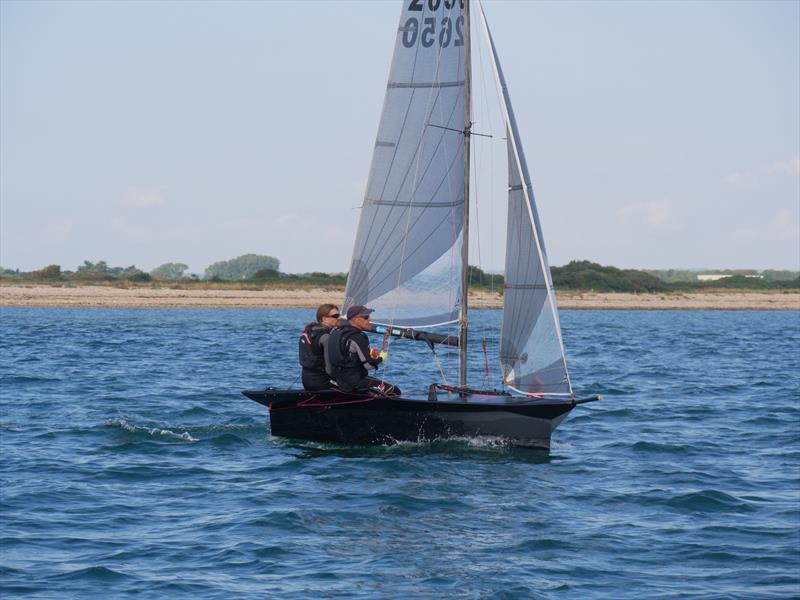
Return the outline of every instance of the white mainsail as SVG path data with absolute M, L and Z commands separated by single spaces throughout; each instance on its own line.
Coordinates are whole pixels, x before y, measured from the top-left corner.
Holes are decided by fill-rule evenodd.
M 465 79 L 464 54 L 467 37 L 463 0 L 404 0 L 389 79 L 347 283 L 343 309 L 358 303 L 375 307 L 374 322 L 409 327 L 423 327 L 457 322 L 459 317 L 465 213 Z M 506 83 L 482 7 L 481 18 L 488 43 L 507 133 L 508 175 L 508 216 L 503 315 L 500 343 L 500 359 L 504 385 L 524 394 L 572 395 L 553 287 L 531 183 Z
M 507 136 L 509 182 L 503 318 L 501 330 L 500 359 L 504 383 L 513 389 L 526 394 L 571 395 L 572 390 L 567 369 L 554 291 L 532 187 L 506 82 L 492 37 L 481 5 L 481 18 L 489 44 L 495 77 L 501 96 Z
M 422 327 L 454 322 L 458 318 L 460 299 L 461 245 L 464 216 L 463 134 L 464 118 L 464 21 L 462 0 L 404 0 L 387 88 L 348 278 L 343 308 L 360 303 L 375 308 L 374 321 L 413 327 Z

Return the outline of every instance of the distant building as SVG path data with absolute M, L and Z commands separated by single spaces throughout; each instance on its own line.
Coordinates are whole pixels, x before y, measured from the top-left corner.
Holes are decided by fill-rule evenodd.
M 698 274 L 696 278 L 700 281 L 714 281 L 725 278 L 735 276 L 731 274 Z M 740 276 L 754 278 L 762 278 L 762 275 L 737 275 Z

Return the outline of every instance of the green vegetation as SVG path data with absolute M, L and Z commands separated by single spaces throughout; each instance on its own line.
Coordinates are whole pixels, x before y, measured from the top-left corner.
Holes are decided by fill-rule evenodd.
M 157 267 L 150 272 L 151 277 L 156 280 L 176 280 L 181 278 L 186 270 L 189 268 L 187 264 L 170 262 L 161 265 Z
M 42 269 L 32 272 L 31 274 L 34 278 L 46 280 L 57 280 L 61 279 L 61 269 L 59 265 L 48 265 Z
M 761 272 L 761 276 L 768 282 L 791 282 L 797 280 L 799 275 L 797 272 L 786 270 L 766 270 Z
M 246 254 L 230 260 L 217 262 L 207 267 L 205 271 L 205 278 L 211 280 L 216 280 L 239 281 L 251 279 L 258 273 L 262 271 L 272 271 L 279 272 L 280 261 L 276 258 L 270 256 L 250 254 Z
M 654 292 L 701 291 L 711 289 L 736 289 L 757 290 L 780 289 L 800 289 L 800 275 L 790 271 L 770 271 L 772 279 L 753 270 L 732 270 L 708 272 L 727 276 L 711 281 L 699 281 L 697 271 L 674 270 L 662 271 L 622 270 L 585 261 L 574 261 L 563 267 L 551 267 L 555 289 L 585 290 L 608 292 Z
M 504 282 L 504 276 L 500 274 L 494 274 L 485 272 L 477 266 L 470 265 L 468 274 L 469 278 L 470 287 L 479 287 L 501 289 Z
M 316 272 L 297 274 L 286 274 L 279 271 L 279 260 L 273 257 L 248 254 L 231 260 L 214 263 L 206 269 L 206 278 L 202 281 L 194 275 L 185 275 L 188 268 L 186 264 L 172 262 L 163 264 L 147 273 L 132 265 L 128 267 L 110 267 L 105 261 L 85 262 L 74 271 L 63 271 L 59 265 L 47 265 L 41 269 L 25 273 L 0 267 L 0 281 L 7 282 L 84 285 L 88 284 L 105 285 L 168 285 L 172 287 L 237 287 L 251 289 L 270 287 L 298 287 L 307 286 L 341 288 L 346 284 L 347 273 Z M 551 268 L 554 286 L 558 290 L 643 293 L 689 292 L 713 289 L 764 290 L 800 290 L 800 277 L 797 272 L 773 270 L 760 273 L 750 270 L 718 271 L 713 273 L 728 276 L 712 281 L 698 281 L 698 272 L 682 270 L 652 271 L 616 268 L 586 261 L 574 261 L 564 266 Z M 469 266 L 470 287 L 502 292 L 504 280 L 503 275 L 487 273 L 477 266 Z
M 661 292 L 667 290 L 667 285 L 657 277 L 646 272 L 631 269 L 621 270 L 614 267 L 607 267 L 587 261 L 573 261 L 563 267 L 552 267 L 551 272 L 555 289 L 586 290 L 609 292 Z
M 126 283 L 131 282 L 146 282 L 151 280 L 151 276 L 132 265 L 128 267 L 109 267 L 105 260 L 94 263 L 85 260 L 83 265 L 77 267 L 76 271 L 63 271 L 60 265 L 52 264 L 30 272 L 21 272 L 17 270 L 4 269 L 0 268 L 0 281 L 43 283 L 55 283 L 59 282 L 79 284 L 98 284 L 114 282 Z

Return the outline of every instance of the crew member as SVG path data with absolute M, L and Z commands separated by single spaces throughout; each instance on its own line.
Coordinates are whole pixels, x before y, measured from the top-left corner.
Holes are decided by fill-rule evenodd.
M 346 392 L 364 391 L 388 395 L 399 395 L 400 391 L 397 387 L 369 376 L 367 371 L 376 370 L 380 364 L 385 363 L 388 356 L 386 351 L 378 351 L 369 347 L 369 340 L 364 331 L 372 329 L 370 322 L 370 314 L 375 311 L 362 305 L 354 305 L 347 309 L 347 324 L 332 331 L 325 347 L 326 364 L 329 368 L 328 374 L 335 380 L 337 387 Z
M 331 331 L 339 324 L 340 313 L 337 306 L 330 304 L 322 304 L 316 311 L 316 321 L 306 325 L 299 338 L 299 361 L 302 366 L 302 372 L 301 376 L 303 385 L 306 390 L 318 391 L 332 388 L 331 377 L 326 373 L 325 354 L 325 347 L 329 340 Z

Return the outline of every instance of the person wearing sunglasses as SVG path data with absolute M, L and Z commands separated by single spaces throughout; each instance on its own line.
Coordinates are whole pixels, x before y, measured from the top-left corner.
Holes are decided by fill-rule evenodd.
M 368 377 L 368 372 L 376 369 L 387 360 L 387 352 L 370 349 L 368 336 L 363 332 L 372 329 L 370 321 L 373 309 L 360 305 L 353 305 L 347 309 L 347 323 L 333 330 L 325 348 L 325 362 L 329 369 L 328 373 L 334 379 L 338 388 L 345 392 L 363 392 L 378 393 L 382 395 L 399 395 L 400 391 L 397 387 L 372 377 Z
M 299 338 L 299 361 L 302 367 L 301 377 L 304 388 L 310 391 L 318 391 L 332 388 L 331 377 L 326 373 L 325 354 L 325 347 L 329 340 L 331 331 L 339 324 L 340 315 L 338 307 L 332 304 L 322 304 L 316 311 L 316 321 L 306 325 Z

